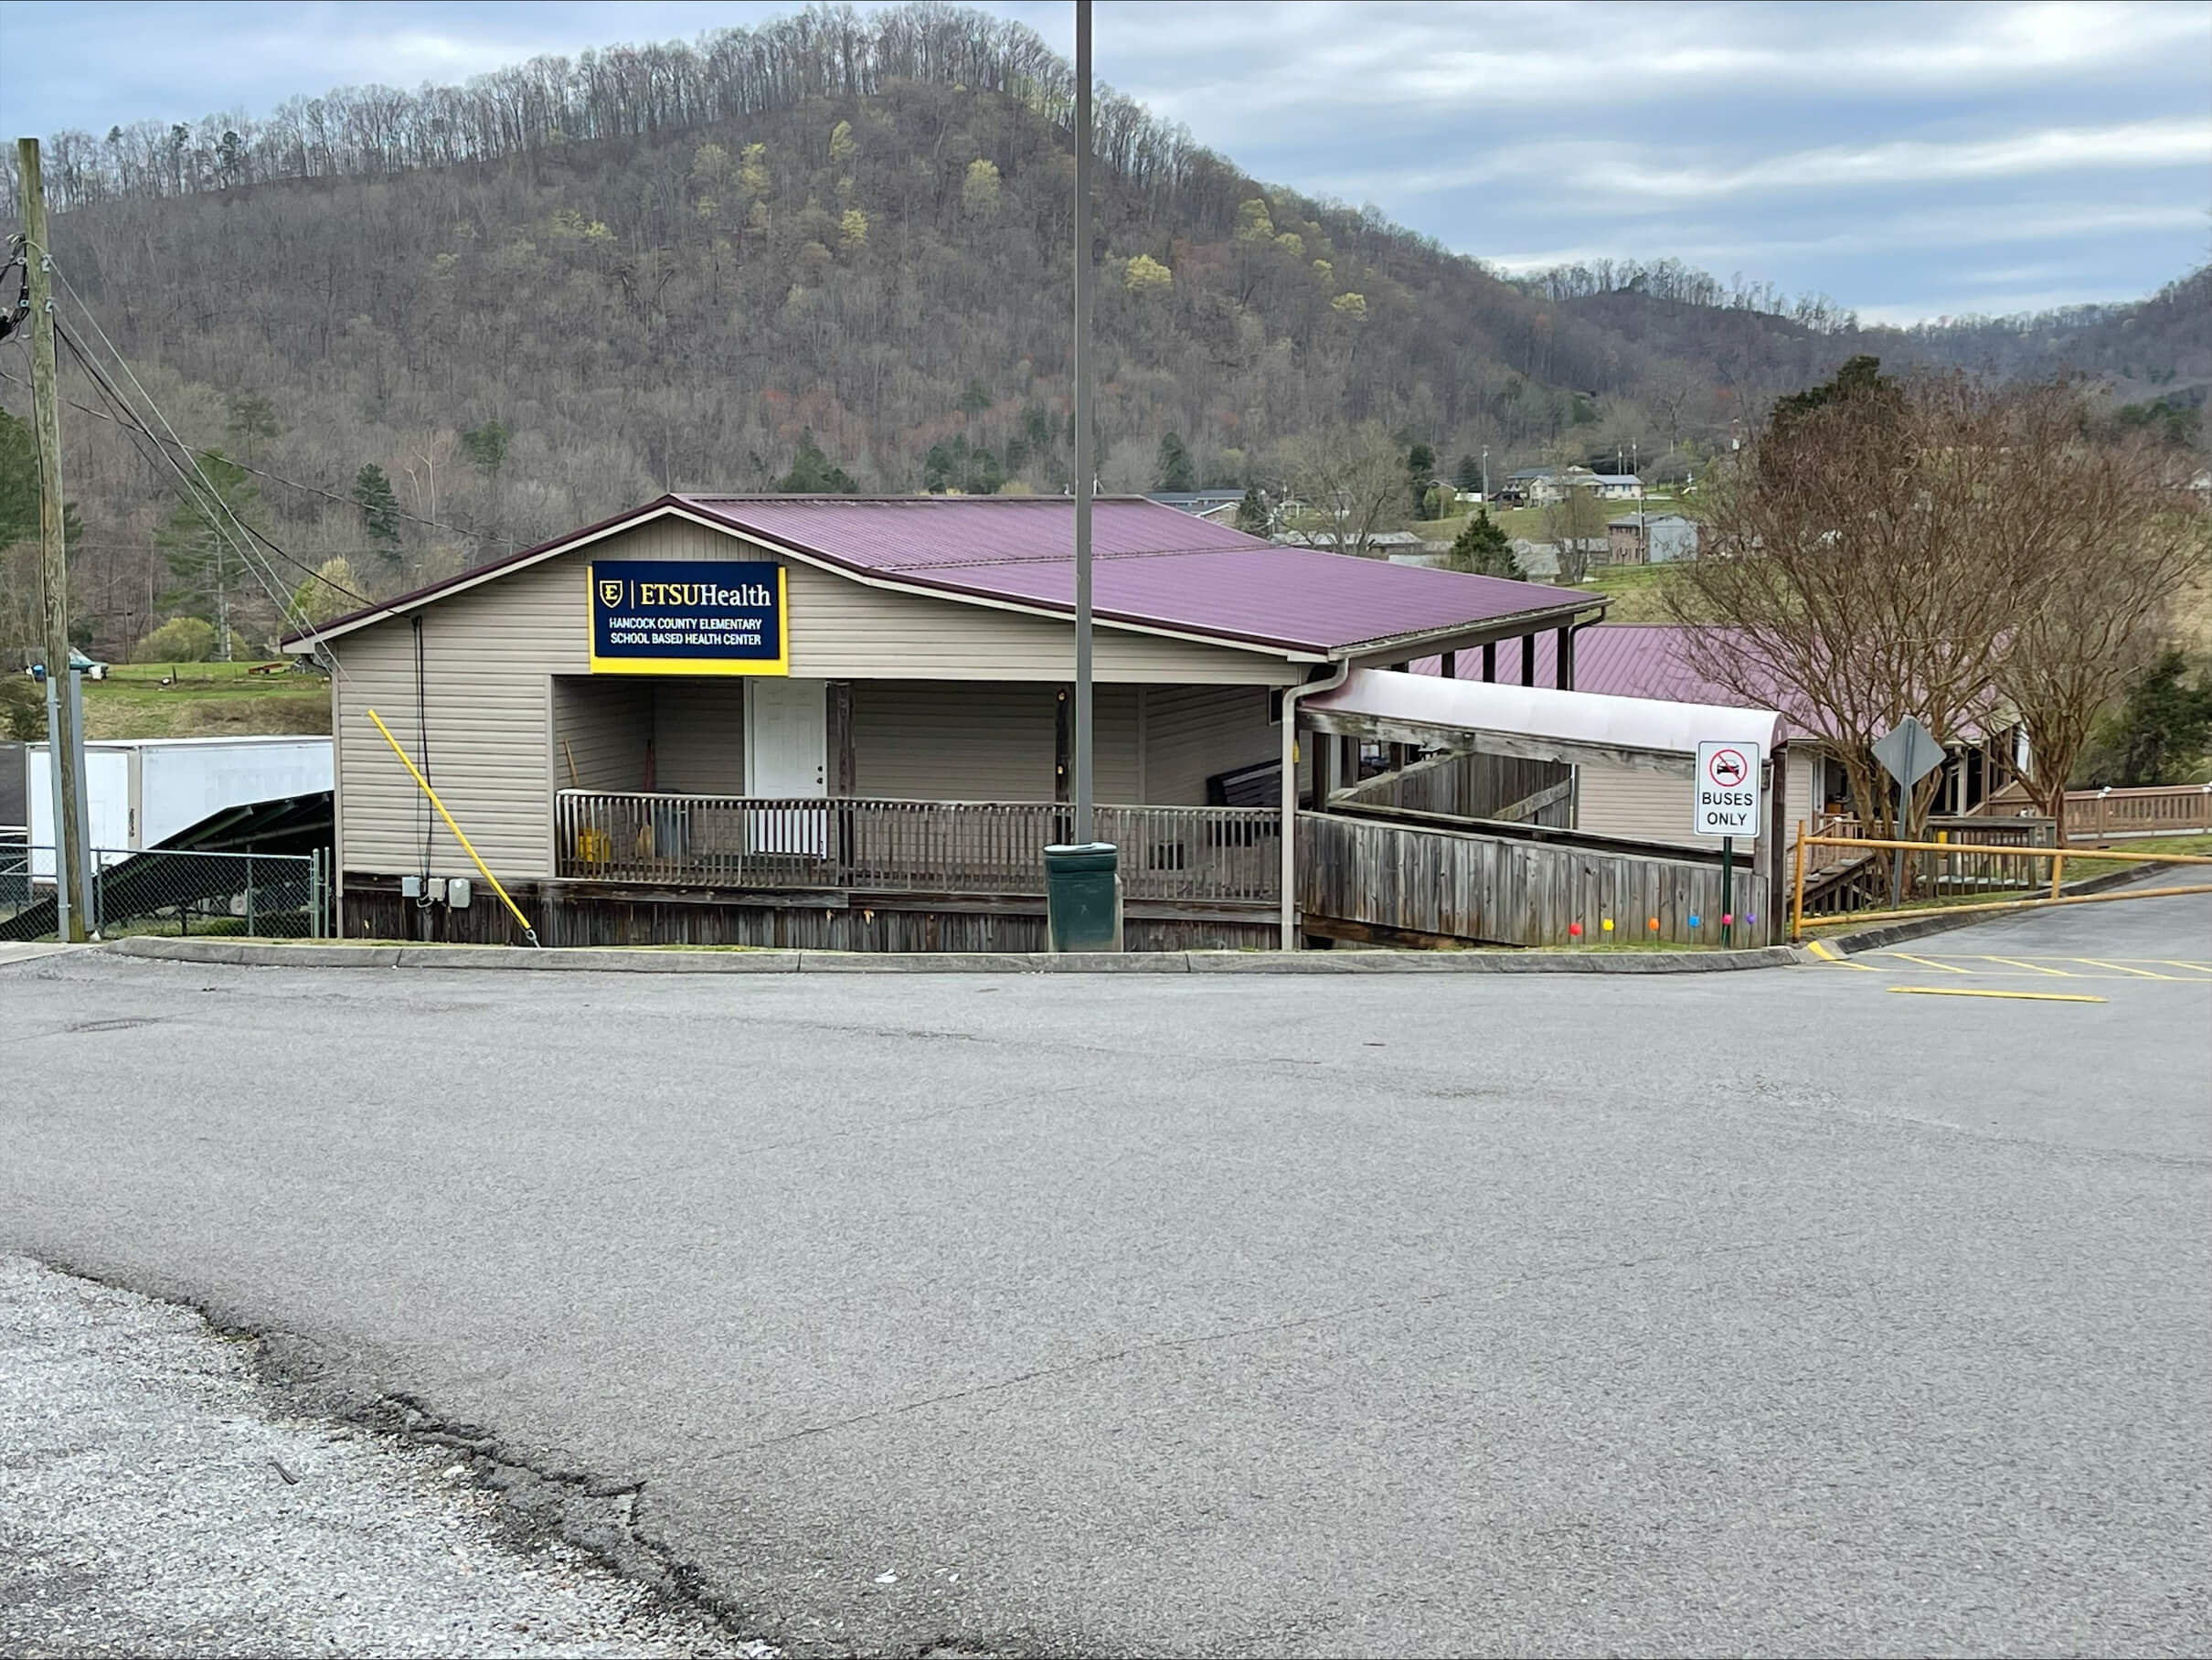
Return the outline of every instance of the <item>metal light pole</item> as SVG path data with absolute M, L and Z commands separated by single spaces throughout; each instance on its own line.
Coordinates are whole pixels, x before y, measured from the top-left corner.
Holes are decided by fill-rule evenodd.
M 1092 583 L 1091 559 L 1093 476 L 1090 348 L 1093 278 L 1090 183 L 1092 162 L 1092 59 L 1090 0 L 1076 0 L 1075 122 L 1076 168 L 1073 363 L 1075 420 L 1075 689 L 1072 743 L 1076 805 L 1075 843 L 1088 846 L 1095 841 L 1093 785 Z
M 1094 813 L 1093 733 L 1092 503 L 1094 478 L 1090 352 L 1094 271 L 1091 205 L 1092 132 L 1091 7 L 1089 0 L 1076 0 L 1075 119 L 1076 176 L 1073 348 L 1075 428 L 1075 680 L 1070 741 L 1075 804 L 1072 843 L 1045 848 L 1048 942 L 1052 951 L 1119 951 L 1122 945 L 1117 848 L 1097 841 Z
M 1482 482 L 1484 503 L 1486 507 L 1490 502 L 1490 489 L 1487 470 L 1487 446 L 1483 446 L 1481 453 L 1481 462 Z

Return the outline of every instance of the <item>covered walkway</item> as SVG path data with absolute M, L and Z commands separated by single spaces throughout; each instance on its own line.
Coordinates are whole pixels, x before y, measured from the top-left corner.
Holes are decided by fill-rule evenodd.
M 1284 740 L 1312 734 L 1313 811 L 1299 814 L 1298 871 L 1286 870 L 1282 920 L 1284 948 L 1294 948 L 1310 913 L 1321 909 L 1342 937 L 1417 937 L 1532 944 L 1561 942 L 1611 924 L 1633 926 L 1635 937 L 1707 943 L 1706 915 L 1724 916 L 1719 852 L 1640 846 L 1472 817 L 1352 803 L 1342 798 L 1346 742 L 1397 745 L 1405 761 L 1422 751 L 1693 777 L 1701 741 L 1742 742 L 1771 757 L 1781 723 L 1776 710 L 1618 697 L 1378 669 L 1351 669 L 1339 684 L 1294 700 Z M 1764 910 L 1779 831 L 1774 796 L 1762 771 L 1769 817 L 1751 862 L 1749 912 Z M 1285 815 L 1297 811 L 1286 789 Z

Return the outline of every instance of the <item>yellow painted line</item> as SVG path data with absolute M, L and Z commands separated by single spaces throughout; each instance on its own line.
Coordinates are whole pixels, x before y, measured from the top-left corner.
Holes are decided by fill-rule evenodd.
M 1951 963 L 1899 952 L 1888 952 L 1880 954 L 1896 957 L 1901 960 L 1963 975 L 1971 975 L 1973 971 L 1958 967 Z
M 2029 961 L 1994 956 L 1987 956 L 1981 960 L 2005 964 L 2014 967 L 2026 969 L 2035 973 L 2059 977 L 2074 977 L 2063 970 L 2046 967 Z
M 2102 1004 L 2109 1000 L 2101 996 L 2070 994 L 2053 994 L 1976 988 L 1926 987 L 1893 985 L 1886 988 L 1888 992 L 1919 995 Z
M 2180 967 L 2194 970 L 2203 974 L 2212 974 L 2212 964 L 2176 960 L 2146 960 L 2158 962 L 2164 966 Z
M 1842 967 L 1861 972 L 1881 972 L 1870 966 L 1848 961 L 1825 941 L 1814 941 L 1810 942 L 1809 948 L 1813 954 L 1827 965 Z
M 2121 974 L 2171 982 L 2180 977 L 2156 974 L 2147 970 L 2132 967 L 2122 963 L 2091 959 L 2070 959 L 2090 965 L 2118 970 Z

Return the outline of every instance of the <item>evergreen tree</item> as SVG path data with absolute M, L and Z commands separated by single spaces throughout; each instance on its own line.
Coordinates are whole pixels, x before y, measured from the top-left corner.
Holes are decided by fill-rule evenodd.
M 992 450 L 981 445 L 971 446 L 964 435 L 957 435 L 949 442 L 932 445 L 924 461 L 924 488 L 931 494 L 989 495 L 998 493 L 1006 477 Z
M 854 480 L 821 450 L 810 428 L 801 433 L 792 467 L 775 485 L 780 492 L 796 494 L 857 494 L 857 486 Z
M 1186 443 L 1178 433 L 1171 431 L 1164 434 L 1159 444 L 1155 470 L 1155 489 L 1164 492 L 1186 493 L 1195 489 L 1195 469 Z
M 203 617 L 216 625 L 218 657 L 228 662 L 232 656 L 229 598 L 234 565 L 233 539 L 241 534 L 232 520 L 245 521 L 250 517 L 259 493 L 247 474 L 218 451 L 200 452 L 197 466 L 220 502 L 207 501 L 205 489 L 195 487 L 193 502 L 178 502 L 155 534 L 155 543 L 164 554 L 175 586 L 164 601 L 186 613 Z
M 1523 576 L 1505 530 L 1490 518 L 1486 506 L 1478 510 L 1455 539 L 1447 556 L 1448 569 L 1475 574 L 1517 579 Z
M 1407 463 L 1414 516 L 1419 519 L 1433 516 L 1429 511 L 1427 497 L 1435 482 L 1435 456 L 1432 447 L 1424 442 L 1415 442 L 1408 452 Z
M 30 422 L 0 410 L 0 550 L 40 535 L 41 488 L 34 430 Z M 82 531 L 75 502 L 64 502 L 65 544 L 75 544 Z
M 495 476 L 503 464 L 508 450 L 512 435 L 510 429 L 498 420 L 493 420 L 461 433 L 460 440 L 464 453 L 487 477 Z
M 1465 453 L 1460 458 L 1454 469 L 1453 481 L 1458 489 L 1469 492 L 1481 491 L 1483 477 L 1483 464 L 1479 457 L 1473 453 Z
M 254 463 L 261 445 L 280 435 L 282 430 L 271 399 L 259 394 L 239 393 L 229 399 L 228 433 L 242 451 L 249 464 Z
M 400 546 L 400 511 L 394 488 L 383 469 L 371 463 L 359 469 L 351 496 L 361 512 L 366 534 L 375 548 L 388 559 L 396 559 Z
M 2128 693 L 2087 769 L 2089 784 L 2141 787 L 2186 782 L 2195 775 L 2212 742 L 2212 676 L 2200 676 L 2193 686 L 2185 681 L 2189 661 L 2180 650 L 2169 648 L 2158 657 Z
M 1247 489 L 1235 515 L 1235 527 L 1248 534 L 1263 537 L 1269 534 L 1271 527 L 1271 517 L 1266 502 L 1257 485 L 1250 485 Z

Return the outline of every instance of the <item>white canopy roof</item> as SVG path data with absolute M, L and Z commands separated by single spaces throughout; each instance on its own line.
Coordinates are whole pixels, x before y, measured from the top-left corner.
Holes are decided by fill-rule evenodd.
M 1772 710 L 1629 697 L 1372 669 L 1354 669 L 1343 686 L 1300 701 L 1301 714 L 1359 716 L 1518 740 L 1507 752 L 1553 746 L 1562 750 L 1614 750 L 1654 756 L 1695 756 L 1700 741 L 1757 742 L 1771 753 L 1781 719 Z

